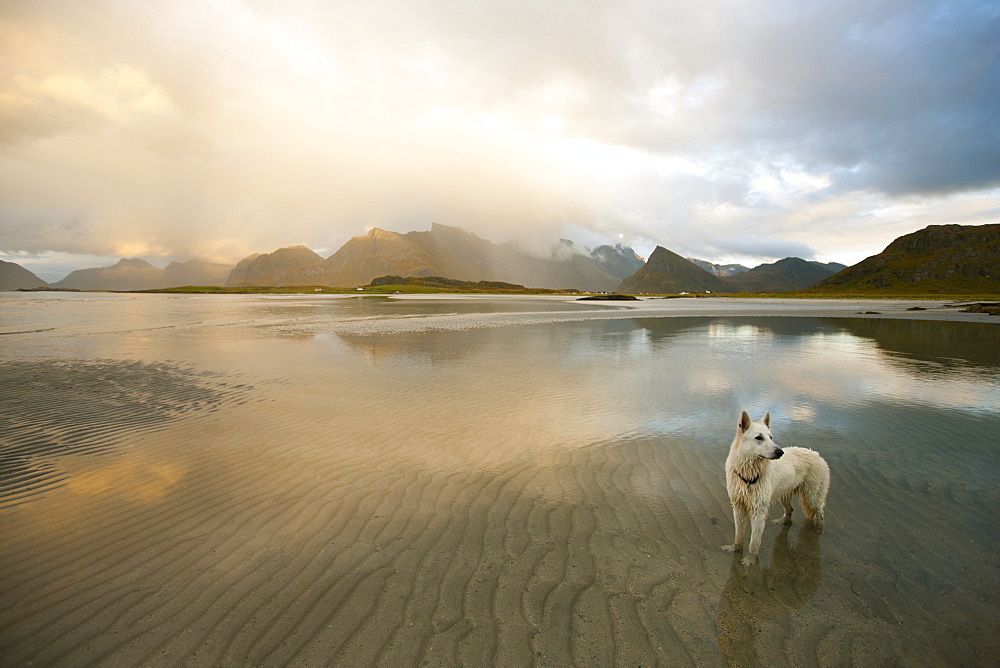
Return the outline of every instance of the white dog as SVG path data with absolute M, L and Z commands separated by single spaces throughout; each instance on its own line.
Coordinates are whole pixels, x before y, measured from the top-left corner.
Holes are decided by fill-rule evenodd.
M 732 504 L 735 526 L 735 537 L 732 545 L 722 546 L 725 551 L 740 551 L 743 547 L 747 518 L 751 523 L 751 537 L 744 563 L 749 564 L 756 560 L 768 511 L 773 502 L 780 501 L 784 508 L 784 515 L 774 523 L 791 523 L 792 509 L 791 498 L 797 494 L 806 517 L 818 532 L 822 530 L 824 519 L 824 506 L 829 484 L 829 467 L 819 454 L 809 449 L 796 447 L 780 448 L 774 443 L 769 427 L 769 412 L 758 422 L 753 422 L 745 410 L 741 414 L 736 435 L 726 461 L 727 490 Z

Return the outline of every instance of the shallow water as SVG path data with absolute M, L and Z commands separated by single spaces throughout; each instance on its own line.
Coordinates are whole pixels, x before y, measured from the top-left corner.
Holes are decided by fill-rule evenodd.
M 0 332 L 0 654 L 5 664 L 66 662 L 223 664 L 707 665 L 990 664 L 997 651 L 1000 481 L 995 434 L 1000 432 L 1000 327 L 991 323 L 844 317 L 709 316 L 679 312 L 668 318 L 557 299 L 328 299 L 78 295 L 4 300 Z M 722 468 L 741 407 L 757 416 L 770 409 L 776 442 L 815 448 L 833 470 L 824 534 L 803 528 L 798 510 L 792 528 L 767 528 L 759 567 L 746 568 L 718 548 L 733 536 Z

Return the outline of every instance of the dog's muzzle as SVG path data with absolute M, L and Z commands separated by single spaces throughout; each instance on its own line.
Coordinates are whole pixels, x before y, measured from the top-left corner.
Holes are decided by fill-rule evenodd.
M 774 454 L 773 459 L 777 459 L 781 457 L 783 454 L 783 450 L 780 448 L 776 448 Z

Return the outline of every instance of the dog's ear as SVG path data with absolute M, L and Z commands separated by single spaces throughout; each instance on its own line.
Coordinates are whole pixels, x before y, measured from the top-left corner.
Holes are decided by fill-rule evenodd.
M 741 432 L 744 432 L 748 430 L 752 422 L 750 417 L 746 410 L 743 410 L 741 413 L 740 420 L 738 426 Z
M 762 421 L 765 425 L 765 426 L 769 427 L 770 423 L 770 418 L 769 411 L 766 411 L 762 419 Z

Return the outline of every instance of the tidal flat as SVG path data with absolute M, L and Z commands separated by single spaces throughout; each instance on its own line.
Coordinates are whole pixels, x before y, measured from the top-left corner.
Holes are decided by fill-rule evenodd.
M 397 297 L 145 295 L 0 293 L 0 662 L 4 665 L 789 665 L 993 665 L 1000 651 L 999 465 L 1000 319 L 927 302 L 841 300 L 652 300 L 608 306 L 561 297 Z M 733 537 L 722 466 L 742 408 L 757 418 L 770 409 L 776 443 L 816 448 L 830 464 L 832 476 L 824 534 L 804 527 L 798 506 L 791 526 L 766 528 L 759 567 L 746 567 L 719 547 Z

